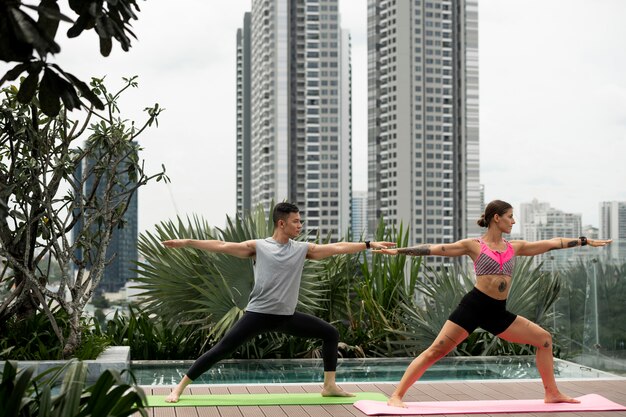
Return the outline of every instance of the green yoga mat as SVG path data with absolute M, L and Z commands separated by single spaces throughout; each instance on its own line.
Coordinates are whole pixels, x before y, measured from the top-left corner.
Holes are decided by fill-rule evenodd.
M 361 400 L 371 400 L 386 401 L 387 397 L 383 393 L 365 392 L 356 392 L 354 397 L 323 397 L 318 393 L 283 393 L 249 394 L 191 395 L 182 395 L 178 403 L 169 403 L 165 402 L 166 395 L 147 395 L 148 407 L 178 407 L 193 406 L 197 407 L 202 406 L 250 406 L 273 405 L 309 405 L 332 404 L 352 404 L 356 401 Z

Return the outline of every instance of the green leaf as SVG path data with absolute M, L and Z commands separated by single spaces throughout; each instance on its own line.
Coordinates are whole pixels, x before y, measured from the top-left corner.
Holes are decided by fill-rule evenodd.
M 17 380 L 9 397 L 7 402 L 3 405 L 4 411 L 8 416 L 17 415 L 21 407 L 22 400 L 31 381 L 32 375 L 34 371 L 33 367 L 27 368 L 17 375 Z M 17 367 L 14 363 L 12 366 Z
M 70 38 L 78 37 L 84 30 L 92 28 L 95 22 L 95 19 L 87 14 L 81 14 L 78 18 L 74 23 L 72 27 L 69 28 L 66 35 Z M 88 2 L 79 2 L 87 5 L 88 5 Z
M 67 416 L 74 416 L 79 412 L 82 393 L 85 383 L 87 368 L 85 364 L 81 362 L 74 362 L 69 368 L 65 376 L 61 390 L 61 393 L 65 396 L 60 410 L 60 415 Z
M 105 57 L 108 57 L 112 49 L 112 39 L 109 37 L 104 37 L 100 36 L 99 38 L 100 50 L 101 55 Z
M 38 26 L 46 36 L 52 43 L 53 47 L 49 52 L 56 53 L 60 52 L 60 46 L 52 41 L 55 37 L 59 24 L 59 19 L 61 16 L 59 7 L 56 0 L 42 0 L 37 9 L 39 13 Z
M 13 81 L 19 77 L 19 75 L 31 67 L 31 63 L 29 62 L 27 63 L 21 63 L 15 66 L 11 69 L 5 73 L 5 74 L 0 81 L 0 85 L 1 85 L 6 81 Z
M 44 74 L 40 83 L 40 87 L 38 96 L 42 110 L 47 116 L 54 117 L 59 113 L 61 107 L 60 103 L 58 87 L 56 83 L 55 74 L 50 69 L 46 68 Z
M 39 78 L 39 71 L 33 71 L 25 78 L 21 85 L 18 93 L 16 99 L 21 103 L 26 104 L 30 102 L 34 96 L 36 92 Z

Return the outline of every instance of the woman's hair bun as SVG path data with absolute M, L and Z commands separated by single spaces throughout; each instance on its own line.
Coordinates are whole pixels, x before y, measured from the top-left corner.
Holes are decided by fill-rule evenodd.
M 485 216 L 483 213 L 480 218 L 477 222 L 477 224 L 481 227 L 488 227 L 488 225 L 486 221 Z

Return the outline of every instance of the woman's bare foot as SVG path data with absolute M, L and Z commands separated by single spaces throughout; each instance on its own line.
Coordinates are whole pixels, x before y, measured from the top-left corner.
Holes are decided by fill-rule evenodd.
M 324 386 L 324 387 L 321 394 L 323 397 L 354 397 L 355 395 L 351 393 L 349 393 L 345 391 L 336 385 L 332 386 Z
M 165 402 L 171 403 L 175 403 L 179 401 L 180 393 L 175 390 L 171 390 L 173 391 L 165 398 Z
M 407 408 L 406 404 L 404 403 L 400 397 L 392 395 L 388 400 L 387 405 L 396 407 Z
M 573 398 L 559 392 L 555 393 L 557 394 L 550 394 L 546 393 L 544 398 L 544 402 L 547 403 L 580 403 L 580 400 Z

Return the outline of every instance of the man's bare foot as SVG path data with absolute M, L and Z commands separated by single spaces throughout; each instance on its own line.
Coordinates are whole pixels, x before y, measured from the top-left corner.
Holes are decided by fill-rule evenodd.
M 388 399 L 387 405 L 396 407 L 407 408 L 406 404 L 403 402 L 401 398 L 393 395 Z
M 172 392 L 165 398 L 165 402 L 171 403 L 175 403 L 179 401 L 180 393 L 179 394 L 176 390 L 172 390 Z
M 580 403 L 580 400 L 573 398 L 559 392 L 555 393 L 557 394 L 550 394 L 546 393 L 544 398 L 544 402 L 547 403 Z
M 335 385 L 328 387 L 324 387 L 321 393 L 322 397 L 354 397 L 355 395 L 347 392 Z

